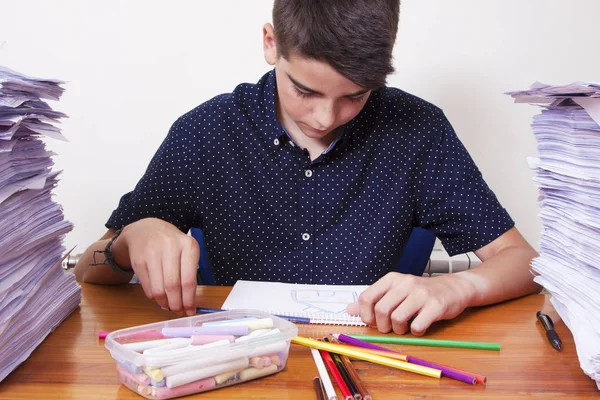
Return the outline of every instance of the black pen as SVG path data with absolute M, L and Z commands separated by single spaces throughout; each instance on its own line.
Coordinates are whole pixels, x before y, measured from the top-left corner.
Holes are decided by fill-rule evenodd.
M 540 311 L 536 313 L 538 319 L 542 325 L 546 333 L 546 335 L 551 344 L 556 350 L 560 351 L 562 348 L 562 343 L 557 333 L 554 329 L 554 324 L 552 320 L 549 316 L 545 314 Z

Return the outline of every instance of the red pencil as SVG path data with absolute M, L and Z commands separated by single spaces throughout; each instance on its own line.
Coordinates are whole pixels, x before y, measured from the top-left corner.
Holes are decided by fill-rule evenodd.
M 354 398 L 342 377 L 331 357 L 329 352 L 323 350 L 319 350 L 325 364 L 327 368 L 333 377 L 341 392 L 345 399 L 346 400 L 354 400 Z

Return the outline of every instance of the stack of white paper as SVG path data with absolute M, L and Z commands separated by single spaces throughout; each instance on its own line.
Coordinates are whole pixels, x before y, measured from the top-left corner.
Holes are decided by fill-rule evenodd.
M 65 252 L 62 242 L 64 235 L 72 229 L 71 223 L 65 220 L 60 206 L 51 199 L 51 191 L 57 183 L 57 173 L 51 171 L 53 154 L 45 149 L 44 136 L 63 139 L 60 131 L 54 124 L 65 115 L 52 109 L 43 99 L 58 100 L 63 92 L 60 81 L 40 79 L 25 76 L 0 66 L 0 222 L 0 319 L 0 382 L 27 357 L 80 303 L 81 291 L 72 274 L 65 274 L 60 266 L 61 257 Z
M 508 92 L 519 102 L 542 103 L 543 111 L 535 117 L 532 126 L 537 142 L 539 158 L 530 160 L 530 165 L 537 171 L 534 180 L 539 187 L 541 203 L 541 218 L 544 228 L 540 242 L 540 256 L 532 262 L 536 281 L 552 293 L 552 303 L 573 334 L 581 367 L 600 386 L 600 83 L 577 82 L 566 86 L 552 86 L 536 83 L 529 90 Z

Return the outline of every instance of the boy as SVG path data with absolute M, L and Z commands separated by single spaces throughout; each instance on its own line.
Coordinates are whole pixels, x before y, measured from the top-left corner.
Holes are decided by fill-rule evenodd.
M 185 233 L 194 225 L 203 229 L 216 283 L 230 285 L 239 279 L 338 284 L 372 284 L 348 310 L 383 332 L 423 334 L 434 321 L 453 318 L 467 307 L 488 304 L 538 291 L 529 272 L 529 261 L 536 255 L 487 185 L 440 109 L 400 90 L 385 87 L 386 76 L 392 72 L 392 51 L 398 26 L 399 0 L 275 0 L 272 24 L 263 26 L 264 59 L 276 67 L 256 84 L 244 84 L 197 107 L 177 120 L 135 189 L 124 196 L 106 224 L 108 232 L 88 248 L 75 268 L 78 280 L 96 283 L 128 283 L 134 270 L 148 297 L 176 312 L 195 313 L 196 272 L 199 256 L 198 244 Z M 484 263 L 476 269 L 432 279 L 389 272 L 398 259 L 413 226 L 421 226 L 438 235 L 451 255 L 474 250 Z

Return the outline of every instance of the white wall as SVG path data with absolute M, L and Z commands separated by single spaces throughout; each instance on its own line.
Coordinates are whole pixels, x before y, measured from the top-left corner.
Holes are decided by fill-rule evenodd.
M 56 191 L 56 200 L 64 206 L 66 217 L 76 225 L 67 239 L 67 246 L 79 245 L 79 252 L 104 233 L 104 223 L 122 195 L 133 188 L 174 119 L 214 95 L 232 90 L 238 82 L 254 82 L 269 69 L 262 56 L 261 25 L 270 21 L 272 0 L 182 1 L 114 0 L 92 1 L 0 0 L 0 64 L 24 73 L 67 80 L 66 93 L 54 107 L 69 114 L 62 127 L 70 143 L 51 142 L 50 147 L 59 153 L 56 166 L 64 170 L 63 179 Z M 600 45 L 594 30 L 600 10 L 600 2 L 593 0 L 403 0 L 399 34 L 395 54 L 396 73 L 389 78 L 389 84 L 406 90 L 442 107 L 489 183 L 517 223 L 518 228 L 536 247 L 540 230 L 536 193 L 525 158 L 536 154 L 535 142 L 529 126 L 536 107 L 516 104 L 503 91 L 525 88 L 536 80 L 549 83 L 566 83 L 576 80 L 600 80 Z

